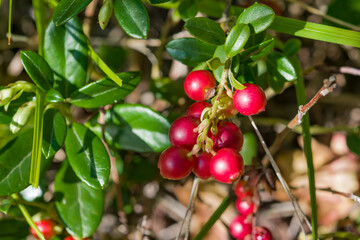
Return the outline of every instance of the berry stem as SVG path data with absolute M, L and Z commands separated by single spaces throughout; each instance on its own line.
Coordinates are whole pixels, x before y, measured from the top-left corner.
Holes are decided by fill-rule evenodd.
M 41 231 L 38 228 L 33 220 L 31 216 L 24 205 L 20 203 L 19 203 L 21 199 L 19 195 L 16 193 L 14 194 L 12 194 L 11 197 L 16 201 L 19 208 L 26 220 L 30 226 L 30 227 L 34 229 L 37 235 L 41 240 L 45 240 L 45 238 Z

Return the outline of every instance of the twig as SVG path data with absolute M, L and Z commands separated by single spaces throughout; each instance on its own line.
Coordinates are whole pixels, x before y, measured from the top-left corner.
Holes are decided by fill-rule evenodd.
M 305 105 L 300 105 L 299 108 L 298 113 L 289 123 L 287 127 L 291 129 L 298 125 L 300 125 L 304 116 L 310 109 L 320 98 L 325 96 L 329 93 L 333 91 L 333 90 L 336 86 L 336 77 L 334 76 L 330 76 L 329 79 L 325 79 L 323 85 L 320 89 L 310 101 Z
M 193 182 L 193 184 L 190 197 L 185 214 L 185 215 L 181 223 L 180 229 L 178 234 L 176 238 L 176 240 L 179 240 L 181 236 L 183 227 L 187 218 L 187 217 L 189 213 L 189 217 L 187 231 L 189 231 L 189 228 L 192 214 L 193 210 L 193 202 L 195 203 L 199 181 L 199 179 L 196 175 Z M 185 239 L 187 239 L 188 235 L 188 233 L 186 233 Z
M 360 69 L 350 67 L 344 66 L 342 67 L 340 67 L 340 73 L 347 74 L 355 75 L 356 76 L 360 76 Z
M 296 214 L 300 222 L 300 225 L 304 235 L 306 238 L 306 233 L 303 227 L 303 222 L 304 220 L 306 224 L 310 231 L 312 231 L 312 228 L 310 223 L 298 204 L 294 196 L 291 192 L 289 188 L 280 171 L 280 170 L 272 156 L 270 151 L 265 142 L 263 138 L 254 121 L 250 115 L 249 119 L 260 141 L 262 146 L 266 153 L 275 172 L 275 173 L 286 192 L 292 204 Z
M 313 14 L 318 15 L 332 22 L 346 27 L 356 31 L 360 31 L 360 27 L 357 26 L 341 20 L 337 18 L 331 16 L 324 13 L 318 9 L 308 5 L 308 4 L 305 3 L 297 0 L 288 0 L 286 1 L 291 2 L 297 4 L 302 7 L 307 11 Z
M 96 0 L 92 0 L 89 5 L 86 7 L 85 12 L 85 18 L 83 24 L 83 31 L 85 35 L 89 38 L 90 37 L 91 27 L 92 19 L 94 15 L 97 5 L 98 1 Z

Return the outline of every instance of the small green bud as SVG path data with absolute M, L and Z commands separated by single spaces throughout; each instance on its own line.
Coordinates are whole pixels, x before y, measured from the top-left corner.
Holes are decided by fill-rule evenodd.
M 16 91 L 12 88 L 6 88 L 1 90 L 0 91 L 0 106 L 4 106 L 11 102 L 12 99 L 16 93 Z
M 10 124 L 10 129 L 13 134 L 14 134 L 20 131 L 29 121 L 33 115 L 35 108 L 36 105 L 35 102 L 31 101 L 31 102 L 26 103 L 21 106 L 14 115 Z
M 113 0 L 104 0 L 103 5 L 100 10 L 98 16 L 99 24 L 101 28 L 102 29 L 104 30 L 108 23 L 112 15 L 113 11 Z

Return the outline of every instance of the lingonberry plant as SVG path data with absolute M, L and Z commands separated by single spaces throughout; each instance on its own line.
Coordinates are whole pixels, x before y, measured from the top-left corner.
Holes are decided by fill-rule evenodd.
M 358 92 L 359 87 L 352 78 L 346 79 L 341 74 L 360 75 L 359 70 L 345 65 L 359 66 L 358 49 L 360 45 L 359 21 L 346 11 L 359 8 L 346 6 L 341 0 L 335 0 L 328 7 L 328 15 L 297 0 L 281 4 L 274 0 L 245 1 L 213 0 L 60 0 L 4 1 L 0 1 L 1 19 L 8 13 L 8 46 L 0 42 L 0 74 L 0 239 L 25 239 L 29 236 L 40 239 L 205 239 L 227 239 L 231 237 L 241 240 L 297 239 L 301 234 L 314 239 L 356 239 L 358 232 L 344 233 L 343 229 L 355 229 L 357 213 L 335 213 L 335 197 L 330 211 L 324 208 L 324 197 L 315 191 L 327 191 L 359 202 L 360 198 L 350 192 L 335 191 L 330 183 L 341 182 L 342 186 L 352 186 L 356 176 L 341 178 L 333 172 L 354 171 L 357 175 L 360 150 L 358 97 L 344 92 Z M 299 4 L 312 14 L 323 16 L 325 25 L 276 15 L 301 17 L 293 4 Z M 335 138 L 344 144 L 332 152 L 323 150 L 330 139 L 330 134 L 340 130 L 345 131 Z M 336 75 L 344 89 L 336 90 L 336 99 L 326 97 L 336 86 Z M 308 111 L 316 104 L 317 108 L 311 126 Z M 287 200 L 293 210 L 280 211 Z M 343 225 L 341 220 L 347 216 L 352 225 Z M 4 36 L 4 21 L 0 22 L 0 36 Z M 347 115 L 349 125 L 335 125 L 344 120 Z M 309 19 L 321 20 L 318 16 L 303 14 Z M 310 134 L 325 134 L 315 141 Z M 316 147 L 313 155 L 323 153 L 325 157 L 313 157 L 312 146 Z M 299 153 L 298 144 L 304 149 L 304 160 Z M 315 171 L 319 171 L 320 182 L 315 182 Z M 302 134 L 302 140 L 294 141 L 295 134 Z M 320 219 L 325 228 L 318 228 L 318 211 Z M 324 9 L 325 1 L 319 0 L 318 4 Z M 304 82 L 304 74 L 313 81 Z M 346 12 L 339 14 L 342 4 Z M 298 38 L 306 38 L 315 41 L 302 41 Z M 324 47 L 319 40 L 330 43 Z M 169 225 L 181 219 L 181 224 Z M 307 102 L 307 95 L 314 96 Z M 344 160 L 339 164 L 337 156 Z M 304 172 L 309 176 L 305 182 Z M 230 214 L 223 214 L 227 208 Z

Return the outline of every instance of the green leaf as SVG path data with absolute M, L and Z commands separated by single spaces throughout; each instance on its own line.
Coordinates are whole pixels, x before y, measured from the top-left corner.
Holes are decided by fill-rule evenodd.
M 213 58 L 219 58 L 221 62 L 225 62 L 226 58 L 225 50 L 224 49 L 224 45 L 220 45 L 222 46 L 217 46 L 217 47 L 214 53 Z M 222 73 L 224 69 L 224 66 L 220 66 L 214 71 L 213 72 L 214 76 L 218 82 L 220 82 Z
M 7 144 L 0 150 L 0 196 L 4 196 L 21 191 L 22 190 L 29 186 L 30 170 L 31 160 L 32 146 L 33 130 L 31 129 L 23 133 Z M 43 158 L 41 162 L 41 173 L 45 170 L 50 161 Z
M 80 180 L 69 166 L 68 162 L 64 161 L 61 168 L 55 178 L 55 205 L 59 215 L 66 227 L 66 230 L 72 235 L 78 237 L 89 237 L 95 232 L 101 220 L 104 206 L 104 194 L 102 190 L 92 188 Z
M 265 5 L 259 5 L 257 2 L 250 7 L 244 10 L 244 11 L 238 18 L 236 24 L 240 24 L 241 23 L 246 24 L 250 24 L 253 28 L 255 33 L 259 33 L 267 29 L 272 23 L 274 21 L 275 15 L 273 11 L 269 6 Z
M 44 56 L 55 74 L 55 84 L 54 88 L 59 91 L 65 98 L 70 96 L 71 93 L 85 84 L 88 62 L 88 54 L 87 39 L 82 30 L 81 22 L 75 17 L 64 25 L 56 27 L 54 23 L 50 21 L 45 33 L 45 43 Z
M 238 54 L 242 49 L 245 45 L 250 35 L 250 28 L 245 24 L 236 24 L 230 31 L 226 39 L 225 46 L 225 52 L 228 57 L 232 57 Z
M 329 4 L 327 10 L 327 14 L 331 16 L 344 21 L 348 23 L 351 23 L 355 25 L 359 25 L 360 23 L 360 5 L 358 0 L 345 0 L 347 1 L 339 0 L 334 0 Z M 345 27 L 342 25 L 336 24 L 331 21 L 324 19 L 323 20 L 323 24 L 339 27 Z
M 217 45 L 221 45 L 225 43 L 225 34 L 219 24 L 212 20 L 208 18 L 204 17 L 195 17 L 197 18 L 192 18 L 185 23 L 184 27 L 191 35 L 200 40 L 207 43 Z
M 282 79 L 285 81 L 294 81 L 296 78 L 296 73 L 294 68 L 289 59 L 280 53 L 273 51 L 275 52 L 271 52 L 268 56 L 267 63 L 268 70 L 271 75 L 275 76 L 280 79 Z
M 262 58 L 268 54 L 274 47 L 274 40 L 273 38 L 254 46 L 247 49 L 239 53 L 240 60 L 241 62 L 245 61 L 250 58 L 252 61 L 256 61 Z
M 287 41 L 284 46 L 284 50 L 283 51 L 286 56 L 290 57 L 294 55 L 300 50 L 301 46 L 301 41 L 298 39 L 294 38 Z
M 244 160 L 244 165 L 249 166 L 247 165 L 252 165 L 253 161 L 251 160 L 256 157 L 258 152 L 258 148 L 257 139 L 254 133 L 250 132 L 246 132 L 243 136 L 244 137 L 244 141 L 242 149 L 240 152 L 240 153 Z
M 13 219 L 11 219 L 4 218 L 0 220 L 0 229 L 1 227 L 0 235 L 0 239 L 3 240 L 25 240 L 27 236 L 28 234 L 29 236 L 29 226 L 26 221 L 22 221 Z
M 64 100 L 64 99 L 60 92 L 55 89 L 51 89 L 47 92 L 46 97 L 46 101 L 50 103 L 54 103 L 63 102 Z
M 150 0 L 150 3 L 153 4 L 159 4 L 169 2 L 173 0 Z
M 54 11 L 53 18 L 52 18 L 54 22 L 57 26 L 64 24 L 76 15 L 86 7 L 91 1 L 92 0 L 61 0 L 58 4 Z
M 148 14 L 141 0 L 114 0 L 114 13 L 117 20 L 125 32 L 132 37 L 140 39 L 146 39 L 148 34 L 149 28 L 149 19 Z
M 349 147 L 349 150 L 358 155 L 360 155 L 360 136 L 357 134 L 348 134 L 346 138 L 348 149 Z
M 242 90 L 245 89 L 245 86 L 238 82 L 234 77 L 232 72 L 230 72 L 230 80 L 231 84 L 234 88 L 238 90 Z
M 50 158 L 54 156 L 56 152 L 61 149 L 65 140 L 67 129 L 66 121 L 64 117 L 56 109 L 50 109 L 45 112 L 44 117 L 44 126 L 43 133 L 42 152 L 46 158 Z
M 109 78 L 104 78 L 100 80 L 91 83 L 85 86 L 74 92 L 71 96 L 70 102 L 74 105 L 79 107 L 88 108 L 98 108 L 98 107 L 116 103 L 121 100 L 134 90 L 140 81 L 141 79 L 141 72 L 124 72 L 117 75 L 123 80 L 123 84 L 121 87 Z
M 210 70 L 214 71 L 220 67 L 220 66 L 224 66 L 224 62 L 223 64 L 220 59 L 218 57 L 214 57 L 216 58 L 213 58 L 209 60 L 206 62 L 208 66 L 210 69 Z
M 41 56 L 34 52 L 30 51 L 22 51 L 20 55 L 20 58 L 24 67 L 26 71 L 30 77 L 38 87 L 44 91 L 48 91 L 52 86 L 54 82 L 53 72 L 52 71 L 48 63 Z
M 70 164 L 77 176 L 85 183 L 94 188 L 104 188 L 108 181 L 110 170 L 110 160 L 106 149 L 100 138 L 99 138 L 91 131 L 83 125 L 74 122 L 68 129 L 65 144 L 66 153 Z
M 170 146 L 168 135 L 170 124 L 163 116 L 149 108 L 141 105 L 133 104 L 121 104 L 115 106 L 112 112 L 107 112 L 106 121 L 106 128 L 105 128 L 107 140 L 118 148 L 140 152 L 160 152 Z
M 175 105 L 178 103 L 179 99 L 186 96 L 183 86 L 179 81 L 175 81 L 169 78 L 165 77 L 163 78 L 157 79 L 153 81 L 151 81 L 150 86 L 151 91 L 154 93 L 156 98 L 162 99 L 166 100 Z
M 180 15 L 182 19 L 186 20 L 185 21 L 191 18 L 195 17 L 198 11 L 198 2 L 193 0 L 184 0 L 180 2 L 178 9 Z
M 212 58 L 215 50 L 216 46 L 209 44 L 203 42 L 197 39 L 193 38 L 183 38 L 179 39 L 176 39 L 169 42 L 166 46 L 167 51 L 171 57 L 191 67 L 194 67 L 201 62 L 207 61 L 208 59 Z
M 1 212 L 5 214 L 7 214 L 12 205 L 13 205 L 14 201 L 13 199 L 0 199 L 0 212 Z

